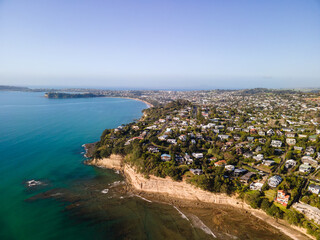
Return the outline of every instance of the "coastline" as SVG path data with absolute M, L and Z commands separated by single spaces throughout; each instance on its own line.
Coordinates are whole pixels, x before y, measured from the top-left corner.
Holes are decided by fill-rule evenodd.
M 144 100 L 137 98 L 123 97 L 111 97 L 107 96 L 104 98 L 116 98 L 129 99 L 139 101 L 145 103 L 147 106 L 147 108 L 151 108 L 155 106 L 154 105 Z
M 128 190 L 145 199 L 152 199 L 152 201 L 156 201 L 173 205 L 173 206 L 184 207 L 209 207 L 213 205 L 226 206 L 236 209 L 245 213 L 249 212 L 251 216 L 255 217 L 260 220 L 277 229 L 282 233 L 295 240 L 314 239 L 314 237 L 309 235 L 304 228 L 302 228 L 288 224 L 285 220 L 277 220 L 269 216 L 263 211 L 259 209 L 254 209 L 240 199 L 237 199 L 236 196 L 229 196 L 225 194 L 212 193 L 198 188 L 183 181 L 181 182 L 174 181 L 168 177 L 166 178 L 151 176 L 147 179 L 143 175 L 138 173 L 130 166 L 124 163 L 124 156 L 113 154 L 109 158 L 97 159 L 93 159 L 86 161 L 86 164 L 104 168 L 112 169 L 121 171 L 125 177 L 128 184 Z

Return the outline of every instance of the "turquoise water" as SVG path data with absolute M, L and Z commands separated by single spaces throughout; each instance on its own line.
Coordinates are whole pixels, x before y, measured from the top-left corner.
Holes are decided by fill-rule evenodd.
M 109 175 L 111 181 L 116 177 L 113 173 L 99 170 L 82 164 L 83 158 L 81 154 L 83 150 L 81 144 L 97 141 L 105 128 L 113 128 L 141 117 L 141 110 L 147 107 L 141 102 L 127 99 L 109 98 L 73 99 L 48 99 L 43 97 L 43 93 L 0 92 L 0 157 L 1 161 L 0 170 L 1 179 L 0 184 L 0 239 L 87 239 L 92 238 L 92 234 L 97 231 L 96 226 L 69 217 L 64 210 L 64 204 L 51 199 L 29 202 L 25 200 L 38 193 L 53 188 L 71 188 L 75 181 L 93 179 L 100 175 Z M 49 185 L 37 190 L 30 190 L 25 186 L 24 181 L 33 179 L 41 180 Z

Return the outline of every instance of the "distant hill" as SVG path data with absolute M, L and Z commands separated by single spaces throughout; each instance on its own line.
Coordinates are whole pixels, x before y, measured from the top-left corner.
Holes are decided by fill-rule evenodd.
M 20 87 L 12 86 L 0 85 L 0 91 L 29 91 L 30 89 L 26 87 Z
M 91 93 L 71 93 L 73 94 L 69 93 L 53 92 L 48 92 L 50 93 L 45 93 L 45 97 L 50 98 L 60 99 L 63 98 L 85 98 L 98 97 L 102 97 L 106 95 Z

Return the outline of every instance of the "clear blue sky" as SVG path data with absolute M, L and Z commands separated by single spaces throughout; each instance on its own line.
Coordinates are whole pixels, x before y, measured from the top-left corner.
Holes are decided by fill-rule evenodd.
M 163 89 L 178 88 L 187 89 L 271 87 L 269 88 L 320 87 L 320 0 L 270 0 L 264 1 L 250 0 L 163 0 L 159 1 L 147 0 L 100 0 L 27 0 L 0 0 L 0 84 L 50 86 L 81 86 L 123 88 L 158 88 Z

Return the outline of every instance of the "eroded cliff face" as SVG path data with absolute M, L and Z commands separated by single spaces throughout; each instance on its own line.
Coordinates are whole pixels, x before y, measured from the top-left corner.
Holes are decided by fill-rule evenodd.
M 98 159 L 87 160 L 86 164 L 104 168 L 119 170 L 122 170 L 124 166 L 123 163 L 123 156 L 115 154 L 111 154 L 110 157 L 106 158 Z
M 243 207 L 244 203 L 240 201 L 233 197 L 228 196 L 224 194 L 214 194 L 204 190 L 195 187 L 185 182 L 179 182 L 171 180 L 169 177 L 163 178 L 151 176 L 147 179 L 142 174 L 136 173 L 132 167 L 125 165 L 124 168 L 124 173 L 127 179 L 134 188 L 141 191 L 148 192 L 158 193 L 167 195 L 171 197 L 176 198 L 190 200 L 200 201 L 208 203 L 225 204 L 236 205 L 239 207 Z
M 200 201 L 208 203 L 227 204 L 239 207 L 248 207 L 245 203 L 239 200 L 234 197 L 227 196 L 226 194 L 214 194 L 210 192 L 197 188 L 183 181 L 180 182 L 174 181 L 168 177 L 167 178 L 163 178 L 152 176 L 145 178 L 144 175 L 137 173 L 134 168 L 124 163 L 124 157 L 120 155 L 113 154 L 108 158 L 98 159 L 94 159 L 87 162 L 87 164 L 105 168 L 113 169 L 118 170 L 122 170 L 127 180 L 133 188 L 139 191 L 154 193 L 158 193 L 170 196 L 171 197 L 180 199 Z
M 184 200 L 199 201 L 207 203 L 222 204 L 244 209 L 250 211 L 252 215 L 268 223 L 272 226 L 278 229 L 293 239 L 297 240 L 308 239 L 316 239 L 308 234 L 309 238 L 305 236 L 306 230 L 298 227 L 290 226 L 283 220 L 276 221 L 271 217 L 267 216 L 266 213 L 261 210 L 249 208 L 251 207 L 234 196 L 229 196 L 225 194 L 221 194 L 213 193 L 197 188 L 194 186 L 183 181 L 181 182 L 174 181 L 168 177 L 167 178 L 163 178 L 152 176 L 145 178 L 144 175 L 137 173 L 134 168 L 124 163 L 124 156 L 113 154 L 108 158 L 88 160 L 87 164 L 110 169 L 121 170 L 124 174 L 128 182 L 135 189 L 142 192 L 157 193 L 170 197 Z

